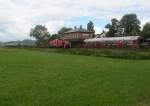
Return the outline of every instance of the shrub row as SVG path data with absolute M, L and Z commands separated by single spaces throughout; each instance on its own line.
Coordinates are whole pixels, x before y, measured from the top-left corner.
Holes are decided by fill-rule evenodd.
M 56 48 L 58 49 L 51 48 L 47 49 L 49 48 L 45 48 L 31 47 L 23 47 L 19 48 L 16 49 L 20 49 L 34 50 L 43 51 L 51 52 L 60 53 L 64 53 L 68 54 L 83 55 L 89 56 L 104 57 L 115 58 L 130 59 L 141 59 L 145 60 L 148 59 L 146 60 L 150 59 L 150 51 L 149 49 L 145 50 L 147 49 L 138 49 L 140 50 L 132 49 L 92 49 L 78 48 L 68 49 Z M 8 47 L 10 48 L 8 49 L 12 48 L 12 47 Z M 17 47 L 13 47 L 14 48 L 15 48 Z
M 109 49 L 50 49 L 49 51 L 53 52 L 62 53 L 72 54 L 81 55 L 91 56 L 104 57 L 116 58 L 131 59 L 150 59 L 150 51 L 138 50 L 132 50 L 126 49 L 128 50 Z

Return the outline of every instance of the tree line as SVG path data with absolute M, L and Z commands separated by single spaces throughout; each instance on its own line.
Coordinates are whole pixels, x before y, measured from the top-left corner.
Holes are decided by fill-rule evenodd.
M 107 37 L 111 37 L 128 36 L 142 36 L 146 38 L 150 38 L 150 22 L 147 22 L 141 29 L 141 23 L 136 14 L 126 14 L 119 20 L 115 18 L 111 19 L 111 23 L 108 24 L 104 27 L 108 29 L 108 31 L 106 35 Z M 50 40 L 52 40 L 63 37 L 65 32 L 66 32 L 73 29 L 69 27 L 63 27 L 55 34 L 50 34 L 45 26 L 41 25 L 36 25 L 34 29 L 33 27 L 30 32 L 30 36 L 33 37 L 35 37 L 37 39 L 36 44 L 40 46 L 41 45 L 46 46 Z M 95 32 L 94 27 L 94 25 L 92 21 L 90 21 L 87 25 L 87 30 Z
M 111 23 L 108 24 L 104 27 L 110 30 L 107 33 L 107 37 L 111 37 L 126 36 L 143 36 L 145 38 L 149 38 L 150 36 L 150 24 L 148 21 L 143 27 L 143 28 L 140 27 L 141 23 L 136 14 L 127 14 L 125 15 L 119 20 L 115 18 L 111 19 Z

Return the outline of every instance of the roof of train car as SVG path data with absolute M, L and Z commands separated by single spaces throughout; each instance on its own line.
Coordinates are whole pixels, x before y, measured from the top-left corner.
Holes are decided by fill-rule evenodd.
M 137 40 L 142 37 L 138 36 L 126 36 L 124 37 L 113 37 L 99 38 L 95 38 L 83 40 L 86 42 L 90 42 L 103 41 L 112 41 L 125 40 Z

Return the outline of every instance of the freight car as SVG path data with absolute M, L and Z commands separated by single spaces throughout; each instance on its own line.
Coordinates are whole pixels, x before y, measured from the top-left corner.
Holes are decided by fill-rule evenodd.
M 135 48 L 139 48 L 142 42 L 143 42 L 143 38 L 139 36 L 127 36 L 125 37 L 112 37 L 100 38 L 96 38 L 88 39 L 84 40 L 84 47 L 89 48 L 114 48 L 112 47 L 119 48 L 123 48 L 128 47 Z

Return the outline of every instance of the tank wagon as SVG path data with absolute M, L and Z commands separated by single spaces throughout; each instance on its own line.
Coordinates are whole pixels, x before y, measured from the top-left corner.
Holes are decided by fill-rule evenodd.
M 125 37 L 113 37 L 99 38 L 85 39 L 84 42 L 84 47 L 89 48 L 112 48 L 110 47 L 121 48 L 129 47 L 132 48 L 139 48 L 142 42 L 143 42 L 143 38 L 139 36 L 127 36 Z

